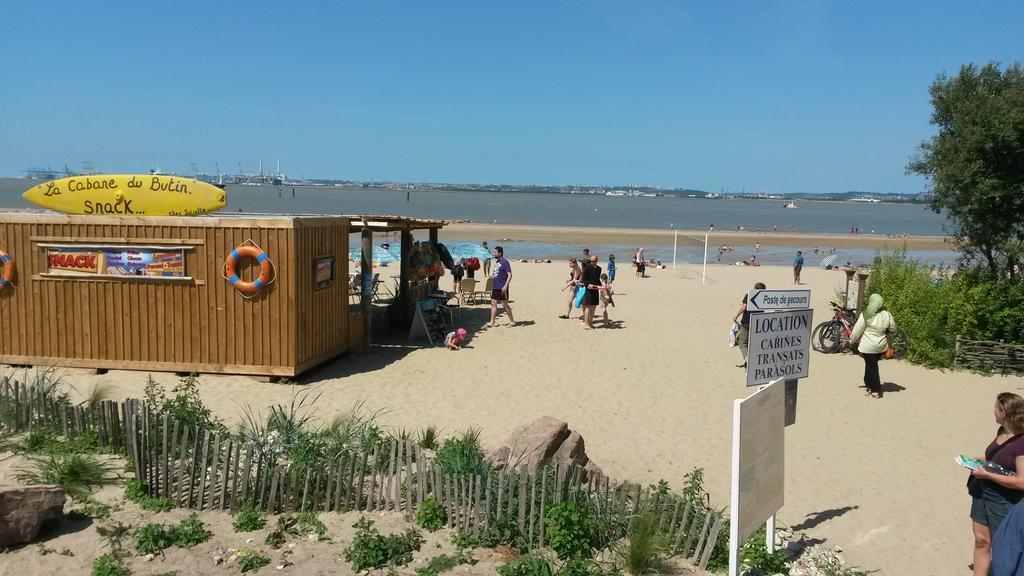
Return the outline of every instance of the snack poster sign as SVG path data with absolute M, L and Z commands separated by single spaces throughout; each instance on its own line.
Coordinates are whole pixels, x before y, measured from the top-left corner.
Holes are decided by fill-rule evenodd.
M 96 278 L 115 278 L 138 277 L 161 279 L 185 279 L 185 249 L 180 247 L 134 246 L 52 246 L 46 246 L 46 273 L 50 276 L 62 276 Z

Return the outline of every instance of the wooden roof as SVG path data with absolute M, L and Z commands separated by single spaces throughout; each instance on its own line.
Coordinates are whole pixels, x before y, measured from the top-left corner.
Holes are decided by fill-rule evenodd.
M 357 216 L 349 216 L 351 233 L 360 232 L 366 227 L 374 231 L 386 232 L 408 230 L 439 229 L 444 227 L 446 221 L 420 219 L 416 218 L 390 215 L 361 215 Z

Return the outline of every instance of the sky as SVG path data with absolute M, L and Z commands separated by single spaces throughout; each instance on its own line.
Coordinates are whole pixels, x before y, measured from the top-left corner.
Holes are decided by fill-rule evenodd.
M 919 143 L 932 135 L 928 86 L 941 73 L 955 74 L 963 64 L 996 61 L 1005 64 L 1024 59 L 1024 3 L 1006 0 L 905 2 L 805 0 L 733 2 L 592 0 L 500 1 L 148 2 L 6 1 L 0 11 L 0 176 L 16 176 L 37 165 L 80 170 L 86 160 L 103 173 L 145 172 L 152 168 L 188 174 L 194 161 L 202 172 L 254 172 L 262 154 L 265 171 L 274 170 L 277 157 L 288 177 L 423 182 L 564 185 L 645 185 L 734 192 L 811 193 L 858 191 L 918 193 L 928 184 L 904 169 Z

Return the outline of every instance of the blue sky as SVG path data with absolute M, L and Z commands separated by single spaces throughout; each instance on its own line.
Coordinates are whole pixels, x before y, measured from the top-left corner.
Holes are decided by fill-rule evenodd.
M 266 169 L 280 156 L 283 171 L 295 177 L 527 184 L 627 184 L 775 192 L 922 191 L 924 181 L 904 174 L 905 163 L 920 141 L 932 134 L 927 87 L 939 72 L 956 73 L 962 63 L 1020 60 L 1024 51 L 1024 4 L 1009 1 L 961 2 L 790 1 L 786 2 L 557 1 L 333 2 L 11 2 L 0 7 L 0 175 L 13 176 L 29 166 L 80 167 L 85 159 L 106 172 L 144 171 L 154 167 L 187 173 L 193 160 L 204 170 L 253 171 L 262 153 Z

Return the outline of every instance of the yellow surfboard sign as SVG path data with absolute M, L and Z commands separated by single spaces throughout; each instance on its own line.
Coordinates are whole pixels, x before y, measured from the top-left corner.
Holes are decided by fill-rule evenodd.
M 43 183 L 27 190 L 23 195 L 26 200 L 44 208 L 69 214 L 102 215 L 196 216 L 222 209 L 226 203 L 226 192 L 221 188 L 198 180 L 165 175 L 88 175 L 64 178 Z

